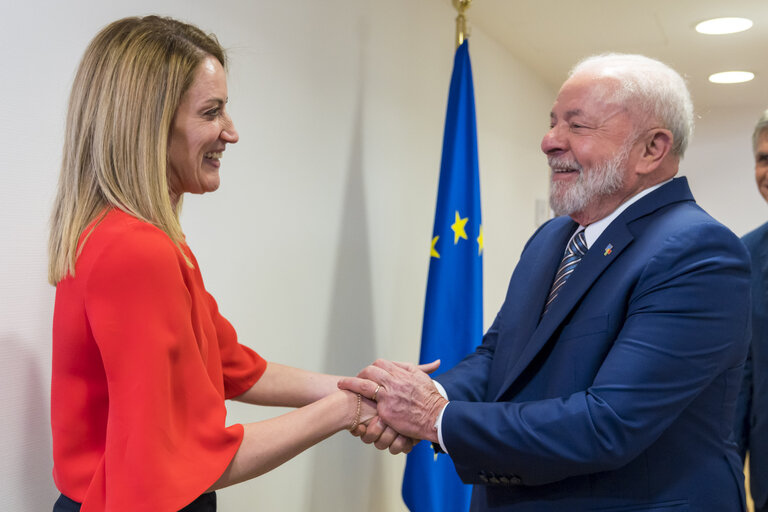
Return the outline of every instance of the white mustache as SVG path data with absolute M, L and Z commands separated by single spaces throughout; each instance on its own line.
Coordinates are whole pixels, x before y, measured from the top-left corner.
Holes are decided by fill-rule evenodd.
M 579 171 L 583 170 L 582 166 L 575 160 L 563 157 L 554 156 L 550 156 L 548 159 L 548 163 L 550 167 L 554 172 L 561 171 L 573 171 L 571 170 Z

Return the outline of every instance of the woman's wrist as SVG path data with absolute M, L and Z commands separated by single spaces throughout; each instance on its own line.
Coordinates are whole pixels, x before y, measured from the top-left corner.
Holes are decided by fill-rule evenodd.
M 351 431 L 357 427 L 363 418 L 363 408 L 362 397 L 353 392 L 344 390 L 339 390 L 326 398 L 337 403 L 333 407 L 340 409 L 344 413 L 338 416 L 342 423 L 337 428 Z
M 351 425 L 346 429 L 353 432 L 358 425 L 359 425 L 361 417 L 362 398 L 360 394 L 355 393 L 355 410 L 353 420 Z

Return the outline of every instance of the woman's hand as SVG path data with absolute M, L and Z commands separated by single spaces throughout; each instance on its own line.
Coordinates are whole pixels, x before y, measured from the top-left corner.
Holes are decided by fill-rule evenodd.
M 360 438 L 364 443 L 369 444 L 373 443 L 376 448 L 380 450 L 384 450 L 388 449 L 392 454 L 409 453 L 418 441 L 399 434 L 393 429 L 385 424 L 379 416 L 375 416 L 364 424 L 358 426 L 355 430 L 351 431 L 352 434 Z
M 438 391 L 428 374 L 439 368 L 439 360 L 425 365 L 417 365 L 393 362 L 380 359 L 364 369 L 354 378 L 347 377 L 340 380 L 338 384 L 340 388 L 360 393 L 365 396 L 369 396 L 377 400 L 378 413 L 388 425 L 392 426 L 398 432 L 416 439 L 426 439 L 433 442 L 437 442 L 436 420 L 448 401 Z

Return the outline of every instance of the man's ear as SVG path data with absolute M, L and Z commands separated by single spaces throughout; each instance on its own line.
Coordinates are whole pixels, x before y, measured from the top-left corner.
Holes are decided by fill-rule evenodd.
M 637 165 L 637 172 L 640 174 L 649 174 L 657 169 L 672 150 L 673 140 L 673 134 L 669 130 L 661 128 L 655 128 L 648 131 L 643 138 L 644 144 L 642 150 L 641 157 Z

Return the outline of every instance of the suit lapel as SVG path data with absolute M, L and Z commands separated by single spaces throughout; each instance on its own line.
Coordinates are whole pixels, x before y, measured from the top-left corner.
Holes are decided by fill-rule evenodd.
M 590 248 L 550 307 L 546 314 L 532 331 L 524 348 L 520 351 L 515 351 L 517 357 L 508 361 L 503 385 L 497 390 L 495 400 L 499 399 L 520 375 L 551 338 L 599 277 L 620 255 L 633 241 L 634 237 L 628 226 L 631 222 L 673 202 L 693 200 L 685 178 L 678 178 L 637 201 L 612 222 Z M 539 282 L 551 283 L 557 264 L 549 273 L 549 281 L 541 277 Z M 539 304 L 538 299 L 531 303 L 543 306 L 543 300 Z M 558 250 L 558 264 L 562 254 Z M 561 248 L 567 243 L 567 238 L 562 243 Z M 531 333 L 526 328 L 521 333 Z M 548 290 L 544 290 L 544 298 L 548 294 Z M 539 316 L 529 315 L 537 320 Z
M 566 223 L 561 227 L 544 243 L 544 247 L 536 251 L 537 264 L 531 269 L 526 269 L 530 272 L 528 280 L 531 291 L 528 295 L 527 306 L 522 319 L 524 328 L 519 331 L 530 335 L 536 328 L 548 297 L 551 285 L 565 251 L 566 246 L 578 226 L 575 222 L 571 221 Z M 560 250 L 551 250 L 556 247 Z
M 613 223 L 607 228 L 589 249 L 560 293 L 539 325 L 539 330 L 551 333 L 566 317 L 605 269 L 618 257 L 631 242 L 633 238 L 625 223 Z
M 498 399 L 512 384 L 551 338 L 555 332 L 564 321 L 597 279 L 634 239 L 624 222 L 617 225 L 614 221 L 589 249 L 546 313 L 533 331 L 526 346 L 508 368 L 503 386 L 499 390 L 495 398 Z
M 578 225 L 568 218 L 558 218 L 550 222 L 561 225 L 553 225 L 551 232 L 538 238 L 534 236 L 524 253 L 524 260 L 530 259 L 525 254 L 530 254 L 531 264 L 526 265 L 522 261 L 516 269 L 513 278 L 516 287 L 528 291 L 524 300 L 516 301 L 513 318 L 509 320 L 510 328 L 514 331 L 516 339 L 531 339 L 532 334 L 536 329 L 548 295 L 550 286 L 563 255 L 566 245 Z M 507 368 L 514 364 L 520 351 L 511 346 L 507 346 L 495 353 L 501 368 Z
M 760 237 L 760 245 L 758 249 L 760 256 L 760 284 L 761 284 L 763 304 L 768 304 L 768 224 Z M 752 262 L 753 266 L 756 262 Z

